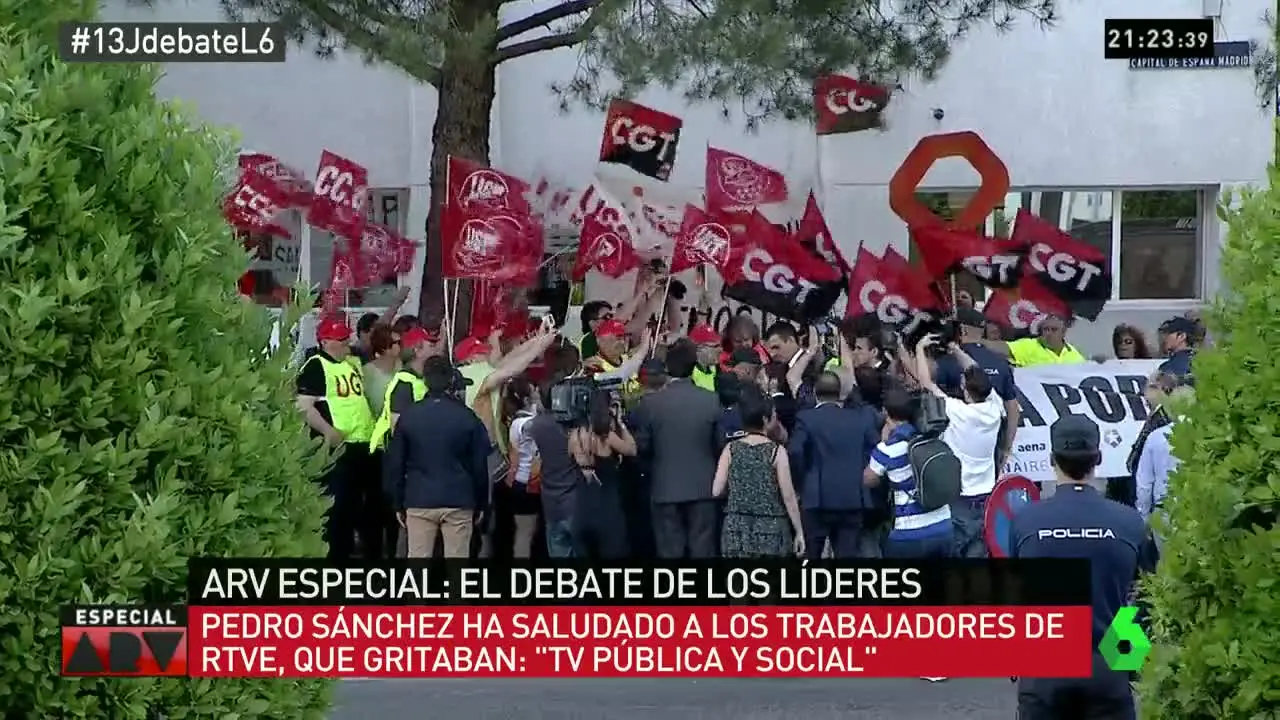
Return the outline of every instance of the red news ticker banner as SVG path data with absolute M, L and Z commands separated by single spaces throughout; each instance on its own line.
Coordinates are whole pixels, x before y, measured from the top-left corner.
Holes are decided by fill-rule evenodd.
M 937 606 L 816 608 L 812 607 L 282 607 L 191 607 L 186 648 L 187 671 L 195 678 L 337 678 L 668 677 L 1088 677 L 1092 668 L 1091 612 L 1088 607 Z

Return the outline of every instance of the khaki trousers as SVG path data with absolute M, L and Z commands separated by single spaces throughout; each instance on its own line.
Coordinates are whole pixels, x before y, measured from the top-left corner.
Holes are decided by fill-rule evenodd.
M 469 509 L 452 508 L 406 509 L 407 558 L 429 558 L 433 556 L 435 544 L 438 535 L 443 535 L 443 551 L 446 558 L 469 558 L 472 532 L 474 528 L 473 511 Z

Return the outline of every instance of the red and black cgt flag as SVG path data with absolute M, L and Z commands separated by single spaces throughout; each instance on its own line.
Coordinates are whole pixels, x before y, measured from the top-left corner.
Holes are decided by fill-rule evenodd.
M 882 113 L 892 96 L 888 88 L 861 81 L 841 75 L 827 75 L 817 79 L 814 84 L 814 98 L 816 118 L 815 132 L 819 135 L 854 132 L 882 126 Z
M 1096 320 L 1111 295 L 1113 280 L 1108 259 L 1103 251 L 1087 243 L 1077 240 L 1050 223 L 1025 210 L 1018 210 L 1010 240 L 1025 248 L 1027 255 L 1027 274 L 1060 300 L 1076 315 L 1091 320 Z
M 680 118 L 626 100 L 616 99 L 611 102 L 607 112 L 599 160 L 603 162 L 625 165 L 644 175 L 663 181 L 668 179 L 674 165 L 682 122 Z
M 826 317 L 846 287 L 843 272 L 759 213 L 755 211 L 742 229 L 745 239 L 742 244 L 746 251 L 734 256 L 738 266 L 729 269 L 723 295 L 771 314 L 800 323 L 809 323 Z
M 994 289 L 1004 289 L 1017 287 L 1023 276 L 1027 253 L 1026 246 L 1016 241 L 991 238 L 971 230 L 953 229 L 938 225 L 911 228 L 910 233 L 927 271 L 936 281 L 960 270 L 970 272 L 983 284 Z

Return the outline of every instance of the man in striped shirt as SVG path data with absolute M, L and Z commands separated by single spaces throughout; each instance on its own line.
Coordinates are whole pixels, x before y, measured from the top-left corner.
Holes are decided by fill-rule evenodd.
M 908 457 L 908 443 L 918 432 L 912 424 L 918 402 L 905 390 L 894 388 L 884 392 L 883 404 L 887 417 L 881 441 L 873 450 L 863 478 L 866 485 L 875 487 L 886 480 L 889 484 L 894 513 L 893 527 L 884 550 L 884 558 L 915 559 L 954 556 L 954 547 L 951 511 L 948 505 L 926 513 L 916 499 L 915 478 Z

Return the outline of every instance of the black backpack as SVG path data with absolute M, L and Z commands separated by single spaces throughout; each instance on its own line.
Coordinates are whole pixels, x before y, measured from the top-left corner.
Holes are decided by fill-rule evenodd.
M 961 462 L 940 436 L 948 424 L 944 400 L 930 394 L 921 398 L 919 413 L 916 424 L 918 434 L 908 442 L 907 457 L 913 473 L 915 489 L 913 497 L 926 513 L 948 505 L 961 497 Z

